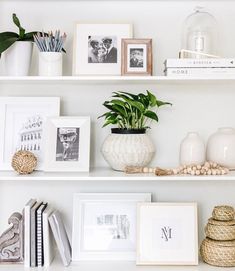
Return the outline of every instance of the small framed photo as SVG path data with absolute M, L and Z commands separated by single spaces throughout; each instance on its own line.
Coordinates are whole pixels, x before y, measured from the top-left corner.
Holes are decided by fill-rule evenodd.
M 138 228 L 137 232 L 138 236 L 137 239 L 137 265 L 198 265 L 198 231 L 197 208 L 197 203 L 140 203 L 138 206 Z
M 44 169 L 44 153 L 43 142 L 45 135 L 45 122 L 47 117 L 55 116 L 59 116 L 60 112 L 60 97 L 0 97 L 0 150 L 1 148 L 0 157 L 0 170 L 12 170 L 11 163 L 12 158 L 15 152 L 19 150 L 26 150 L 34 153 L 38 160 L 37 170 L 41 170 Z
M 75 32 L 74 49 L 73 74 L 76 75 L 121 75 L 121 40 L 124 38 L 132 38 L 132 25 L 130 24 L 119 23 L 113 24 L 96 24 L 90 23 L 87 24 L 77 23 Z
M 46 151 L 45 156 L 45 171 L 89 171 L 90 147 L 90 117 L 59 117 L 55 118 L 48 118 L 46 125 L 47 137 L 46 136 L 45 147 Z
M 95 260 L 119 260 L 136 261 L 136 228 L 137 202 L 151 202 L 151 193 L 101 193 L 97 194 L 85 193 L 74 195 L 73 210 L 72 261 Z
M 152 39 L 122 39 L 122 75 L 145 75 L 149 76 L 152 75 Z

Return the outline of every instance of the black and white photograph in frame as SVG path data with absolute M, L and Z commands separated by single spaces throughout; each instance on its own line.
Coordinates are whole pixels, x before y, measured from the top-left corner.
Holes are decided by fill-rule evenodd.
M 58 128 L 57 129 L 57 135 L 56 156 L 56 161 L 78 161 L 79 159 L 79 128 L 73 127 L 60 127 Z
M 193 202 L 181 203 L 176 203 L 159 202 L 155 203 L 139 203 L 138 206 L 137 216 L 138 221 L 137 238 L 137 265 L 198 265 L 198 228 L 197 207 L 197 203 Z
M 113 36 L 106 37 L 104 36 L 89 36 L 88 39 L 88 48 L 89 46 L 88 53 L 88 63 L 117 63 L 117 54 L 118 56 L 117 47 L 117 37 Z
M 73 261 L 92 260 L 135 260 L 136 254 L 136 208 L 138 202 L 151 202 L 151 193 L 82 193 L 80 194 L 74 194 L 73 223 L 73 239 L 72 246 L 73 256 L 72 254 Z
M 42 170 L 44 167 L 44 149 L 43 142 L 45 134 L 44 127 L 47 117 L 54 116 L 59 116 L 60 106 L 60 97 L 9 97 L 0 99 L 0 107 L 1 117 L 0 128 L 1 138 L 0 142 L 2 151 L 0 157 L 0 170 L 8 170 L 12 169 L 11 164 L 12 157 L 16 151 L 23 150 L 33 152 L 37 158 L 38 162 L 37 170 Z
M 121 40 L 124 38 L 132 38 L 132 25 L 124 23 L 77 23 L 75 29 L 74 47 L 73 62 L 73 75 L 121 75 Z
M 122 75 L 142 75 L 151 76 L 152 74 L 152 39 L 123 39 L 122 42 Z
M 90 116 L 74 116 L 72 117 L 54 117 L 48 118 L 46 123 L 45 154 L 45 171 L 68 171 L 87 172 L 89 171 L 90 157 Z

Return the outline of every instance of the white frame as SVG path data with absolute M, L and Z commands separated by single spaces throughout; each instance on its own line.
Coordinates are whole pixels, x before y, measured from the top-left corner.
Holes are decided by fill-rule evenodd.
M 121 42 L 122 38 L 132 38 L 132 25 L 127 23 L 77 23 L 75 29 L 74 42 L 73 65 L 73 75 L 121 75 Z M 88 36 L 117 36 L 117 48 L 118 52 L 117 59 L 117 63 L 96 63 L 94 64 L 88 63 Z
M 138 220 L 137 239 L 137 265 L 198 265 L 198 228 L 197 207 L 197 203 L 142 203 L 138 204 L 138 212 L 137 216 Z M 173 223 L 177 222 L 178 232 L 180 232 L 179 227 L 183 228 L 186 232 L 186 233 L 181 230 L 182 236 L 178 234 L 174 240 L 179 239 L 174 243 L 164 242 L 170 240 L 164 237 L 162 225 L 160 226 L 161 218 L 165 222 Z M 158 248 L 156 242 L 155 237 L 159 238 Z M 180 241 L 182 246 L 181 249 L 177 249 Z M 171 239 L 175 231 L 171 231 Z M 170 232 L 166 231 L 166 235 Z M 173 248 L 169 246 L 173 244 Z M 155 235 L 159 232 L 157 236 Z
M 14 133 L 13 121 L 14 115 L 18 112 L 32 112 L 38 106 L 43 108 L 40 114 L 42 114 L 44 119 L 44 123 L 42 127 L 43 131 L 45 128 L 45 121 L 48 116 L 59 116 L 60 112 L 60 97 L 0 97 L 0 114 L 1 118 L 0 125 L 0 150 L 1 148 L 0 157 L 0 170 L 12 170 L 11 161 L 6 161 L 4 158 L 5 154 L 5 149 L 6 145 L 12 149 L 14 144 L 12 141 L 13 137 L 9 136 Z M 44 150 L 42 150 L 42 156 L 43 160 L 38 162 L 36 170 L 44 170 Z M 7 114 L 8 106 L 13 108 L 9 114 L 11 114 L 12 121 L 9 123 L 7 123 Z M 42 141 L 41 139 L 43 149 L 43 143 L 45 135 L 45 132 L 43 132 Z M 36 110 L 34 114 L 39 114 Z M 47 112 L 45 111 L 45 107 L 47 107 Z M 11 127 L 8 125 L 12 125 Z
M 137 202 L 151 202 L 151 193 L 79 193 L 74 194 L 73 205 L 73 223 L 72 246 L 72 260 L 76 262 L 77 261 L 83 261 L 90 260 L 88 261 L 97 260 L 113 260 L 136 261 L 136 251 L 111 251 L 82 251 L 82 240 L 83 234 L 84 218 L 85 214 L 84 207 L 86 203 L 95 203 L 99 204 L 105 203 L 109 204 L 108 206 L 113 203 L 126 203 L 124 204 L 132 203 L 130 204 L 136 203 L 136 207 L 135 212 L 133 215 L 136 219 L 137 211 Z M 135 222 L 137 222 L 137 218 Z
M 81 117 L 66 117 L 48 118 L 46 125 L 46 129 L 47 135 L 45 141 L 45 171 L 68 171 L 87 172 L 89 171 L 90 153 L 90 116 L 83 116 Z M 79 141 L 79 161 L 55 161 L 57 138 L 57 128 L 61 127 L 69 127 L 80 128 Z

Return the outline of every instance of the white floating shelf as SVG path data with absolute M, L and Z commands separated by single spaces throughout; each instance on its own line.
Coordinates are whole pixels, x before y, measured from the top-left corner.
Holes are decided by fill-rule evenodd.
M 84 271 L 111 271 L 109 270 L 116 271 L 216 271 L 214 270 L 223 271 L 228 270 L 228 268 L 217 268 L 208 265 L 204 263 L 201 263 L 197 266 L 136 266 L 134 262 L 119 262 L 121 261 L 109 262 L 81 262 L 77 264 L 72 264 L 68 267 L 64 267 L 60 259 L 56 259 L 49 268 L 40 268 L 40 270 L 45 271 L 75 271 L 79 270 Z M 22 265 L 17 265 L 11 264 L 13 265 L 0 265 L 0 271 L 26 271 L 35 270 L 35 268 L 26 268 Z
M 224 75 L 220 76 L 216 75 L 214 76 L 190 77 L 184 77 L 182 76 L 178 77 L 156 76 L 68 76 L 48 77 L 32 76 L 14 77 L 4 76 L 0 76 L 0 84 L 7 83 L 7 84 L 22 83 L 34 83 L 53 84 L 60 83 L 69 84 L 67 83 L 74 84 L 133 84 L 140 83 L 147 84 L 145 83 L 152 84 L 180 84 L 191 83 L 189 84 L 196 83 L 200 84 L 213 83 L 235 83 L 235 75 Z
M 185 175 L 163 176 L 156 176 L 152 174 L 126 174 L 122 172 L 114 171 L 108 168 L 95 168 L 91 169 L 89 173 L 69 172 L 48 172 L 36 171 L 31 174 L 27 175 L 19 175 L 13 171 L 0 171 L 0 181 L 17 181 L 21 180 L 38 181 L 133 181 L 152 181 L 156 182 L 163 181 L 185 181 L 189 182 L 194 181 L 235 181 L 235 172 L 232 172 L 227 175 L 219 176 L 193 176 Z

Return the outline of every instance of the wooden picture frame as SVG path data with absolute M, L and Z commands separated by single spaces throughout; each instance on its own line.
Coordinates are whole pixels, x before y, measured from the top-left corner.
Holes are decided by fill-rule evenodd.
M 152 62 L 152 39 L 122 39 L 122 63 L 121 74 L 125 76 L 128 75 L 132 76 L 135 75 L 140 75 L 151 76 L 152 74 L 153 67 Z
M 183 203 L 167 203 L 139 203 L 137 213 L 137 265 L 198 265 L 198 226 L 197 203 L 193 202 Z

